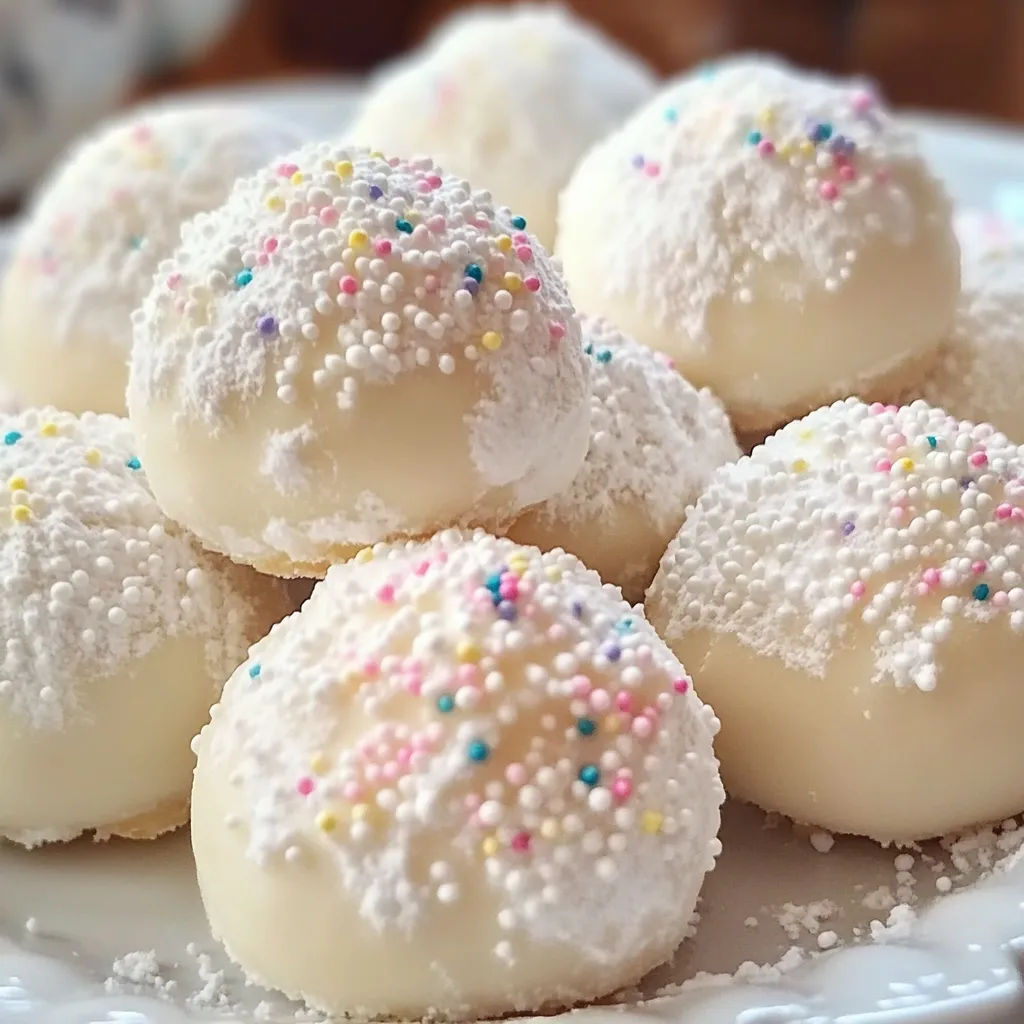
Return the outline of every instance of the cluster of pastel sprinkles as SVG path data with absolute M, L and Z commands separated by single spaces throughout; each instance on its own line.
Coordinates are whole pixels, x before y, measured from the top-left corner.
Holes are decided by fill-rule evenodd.
M 142 657 L 170 635 L 202 635 L 213 674 L 230 671 L 230 663 L 245 647 L 244 631 L 248 618 L 244 597 L 218 585 L 214 566 L 193 544 L 170 529 L 149 490 L 125 420 L 88 414 L 80 419 L 59 411 L 31 409 L 0 422 L 0 472 L 3 476 L 3 527 L 0 531 L 0 566 L 5 582 L 0 619 L 5 646 L 0 665 L 0 709 L 5 705 L 37 727 L 59 727 L 78 704 L 80 683 L 114 671 L 134 658 Z
M 352 565 L 330 570 L 352 582 L 341 598 L 330 575 L 314 600 L 341 602 L 338 643 L 328 657 L 335 670 L 326 698 L 336 707 L 339 691 L 371 724 L 355 744 L 336 755 L 307 748 L 290 781 L 290 804 L 299 823 L 306 822 L 353 857 L 391 842 L 407 828 L 451 828 L 455 846 L 470 863 L 482 863 L 490 878 L 529 886 L 522 873 L 529 871 L 550 902 L 559 876 L 589 861 L 588 873 L 608 882 L 620 876 L 620 860 L 640 844 L 675 835 L 677 845 L 687 840 L 697 787 L 688 788 L 685 778 L 698 762 L 714 776 L 708 721 L 706 748 L 692 738 L 694 710 L 689 679 L 646 622 L 572 557 L 560 552 L 546 555 L 477 533 L 468 552 L 443 536 L 428 544 L 364 550 Z M 458 856 L 431 866 L 432 893 L 442 904 L 459 899 Z M 243 670 L 247 687 L 281 686 L 274 661 L 262 662 L 259 647 Z M 508 905 L 498 920 L 506 929 L 538 909 L 527 900 L 527 908 Z M 416 610 L 437 607 L 438 591 L 457 602 L 458 615 Z M 393 652 L 394 638 L 412 629 L 415 637 L 407 654 Z M 303 857 L 299 845 L 284 848 L 286 861 Z M 672 842 L 652 857 L 673 860 Z M 294 658 L 280 668 L 294 682 Z M 392 714 L 398 704 L 412 713 Z
M 333 391 L 340 409 L 353 407 L 360 380 L 380 381 L 416 367 L 436 366 L 443 374 L 455 374 L 459 358 L 491 366 L 498 353 L 520 359 L 529 371 L 548 372 L 572 317 L 571 307 L 546 255 L 537 249 L 523 218 L 494 207 L 487 193 L 473 193 L 467 184 L 446 176 L 429 160 L 385 159 L 382 154 L 315 143 L 238 185 L 224 208 L 185 227 L 183 251 L 165 267 L 149 307 L 136 318 L 136 332 L 162 334 L 161 314 L 169 314 L 172 333 L 182 324 L 195 358 L 191 378 L 201 403 L 214 404 L 227 372 L 229 390 L 253 390 L 251 374 L 265 373 L 268 354 L 273 362 L 277 397 L 287 405 L 299 401 L 299 378 L 306 375 L 316 389 Z M 174 356 L 155 355 L 146 373 L 157 387 Z
M 988 425 L 959 421 L 920 401 L 904 407 L 869 405 L 851 398 L 790 424 L 739 464 L 721 470 L 662 564 L 680 590 L 681 628 L 707 627 L 737 632 L 745 642 L 821 674 L 851 615 L 877 631 L 876 678 L 931 691 L 940 683 L 935 652 L 953 631 L 957 617 L 986 622 L 1004 614 L 1010 629 L 1024 633 L 1024 452 Z M 776 640 L 783 624 L 797 616 L 809 620 L 802 639 Z M 703 543 L 712 532 L 719 540 L 710 558 Z

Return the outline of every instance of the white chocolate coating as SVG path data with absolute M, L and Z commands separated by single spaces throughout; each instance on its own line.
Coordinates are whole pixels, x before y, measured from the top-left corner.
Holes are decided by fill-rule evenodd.
M 84 831 L 150 837 L 185 821 L 193 764 L 188 742 L 205 722 L 226 678 L 244 658 L 249 645 L 292 608 L 279 584 L 203 551 L 195 540 L 166 520 L 149 491 L 126 420 L 31 409 L 17 415 L 0 415 L 0 574 L 0 630 L 6 649 L 0 668 L 0 835 L 26 845 L 73 838 Z
M 648 615 L 678 656 L 686 658 L 700 693 L 713 703 L 724 725 L 716 745 L 729 794 L 806 823 L 883 840 L 913 841 L 1012 816 L 1024 807 L 1024 690 L 1019 683 L 1024 641 L 1024 548 L 1024 451 L 987 425 L 973 426 L 920 402 L 898 409 L 848 399 L 788 425 L 741 461 L 720 469 L 667 552 L 647 599 Z
M 594 999 L 633 982 L 670 956 L 683 938 L 705 873 L 714 866 L 723 793 L 711 744 L 718 720 L 694 693 L 681 667 L 644 619 L 570 554 L 546 554 L 486 535 L 448 531 L 425 543 L 378 547 L 330 570 L 303 609 L 272 631 L 233 676 L 196 745 L 199 759 L 193 792 L 192 837 L 201 892 L 213 932 L 250 977 L 327 1011 L 367 1015 L 481 1017 L 561 1007 Z
M 853 84 L 797 73 L 773 61 L 728 61 L 708 76 L 678 79 L 584 157 L 561 198 L 557 247 L 574 302 L 593 315 L 603 315 L 642 343 L 669 354 L 692 384 L 709 387 L 721 398 L 740 434 L 770 429 L 827 401 L 855 393 L 871 398 L 907 381 L 933 358 L 952 325 L 959 284 L 959 261 L 951 209 L 943 187 L 925 165 L 911 130 L 890 117 L 876 97 Z
M 560 5 L 520 3 L 503 7 L 484 5 L 453 16 L 421 50 L 387 72 L 373 90 L 347 136 L 352 142 L 404 156 L 429 155 L 449 171 L 465 177 L 526 218 L 531 231 L 549 249 L 554 243 L 558 196 L 581 156 L 651 95 L 656 83 L 652 72 L 637 58 Z
M 165 264 L 138 317 L 128 396 L 131 417 L 156 495 L 168 514 L 194 531 L 209 547 L 276 574 L 315 574 L 370 542 L 424 535 L 453 524 L 498 527 L 571 482 L 585 454 L 589 428 L 589 368 L 580 344 L 580 329 L 555 265 L 516 219 L 460 180 L 443 175 L 430 161 L 392 161 L 329 143 L 310 145 L 238 184 L 225 206 L 186 225 L 180 250 Z
M 238 107 L 209 107 L 196 105 L 136 113 L 103 126 L 75 148 L 43 188 L 21 231 L 0 295 L 0 373 L 26 404 L 54 406 L 75 412 L 94 411 L 124 415 L 128 356 L 132 338 L 131 315 L 150 289 L 157 266 L 178 244 L 181 224 L 199 212 L 219 206 L 240 174 L 251 172 L 280 152 L 293 148 L 297 140 L 291 129 L 261 114 Z
M 665 550 L 685 517 L 686 508 L 696 500 L 718 466 L 741 455 L 721 403 L 706 389 L 698 391 L 673 369 L 670 359 L 640 345 L 601 319 L 582 320 L 585 351 L 592 359 L 591 438 L 586 460 L 569 488 L 523 515 L 507 533 L 511 540 L 549 550 L 560 547 L 574 554 L 609 583 L 619 586 L 629 603 L 641 602 Z
M 924 379 L 904 391 L 904 403 L 919 397 L 961 419 L 991 423 L 1010 438 L 1024 442 L 1024 240 L 1018 238 L 1001 244 L 979 240 L 963 251 L 963 286 L 953 332 L 947 339 L 937 364 Z

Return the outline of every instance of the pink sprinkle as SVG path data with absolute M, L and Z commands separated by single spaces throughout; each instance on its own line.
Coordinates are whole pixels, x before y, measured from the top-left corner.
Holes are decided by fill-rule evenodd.
M 413 750 L 411 746 L 406 745 L 399 748 L 396 753 L 396 759 L 399 764 L 403 766 L 408 765 L 413 755 Z
M 386 780 L 393 781 L 399 777 L 400 773 L 399 765 L 395 761 L 390 761 L 383 764 L 382 773 Z
M 517 232 L 512 235 L 512 240 L 516 245 L 529 243 L 529 236 L 524 232 Z
M 631 796 L 632 790 L 632 783 L 629 778 L 620 776 L 613 781 L 611 788 L 614 797 L 620 801 L 625 801 Z
M 266 239 L 263 246 L 264 250 L 268 253 L 274 253 L 278 247 L 278 239 L 271 237 Z
M 464 799 L 464 804 L 467 809 L 471 811 L 476 811 L 480 806 L 482 802 L 481 798 L 478 794 L 470 793 Z
M 848 182 L 853 181 L 856 177 L 856 172 L 852 165 L 845 164 L 839 168 L 838 173 L 841 180 Z
M 303 777 L 298 780 L 296 787 L 297 790 L 300 795 L 307 796 L 313 792 L 314 788 L 314 781 L 308 777 Z
M 381 256 L 385 256 L 391 253 L 392 249 L 392 244 L 390 240 L 382 238 L 376 240 L 373 244 L 376 253 Z
M 379 662 L 373 659 L 367 659 L 362 663 L 361 670 L 364 675 L 368 678 L 375 678 L 378 674 L 380 670 Z
M 987 456 L 985 452 L 980 451 L 972 454 L 969 458 L 971 465 L 975 467 L 980 467 L 986 465 L 988 461 Z
M 858 599 L 862 597 L 866 590 L 866 586 L 864 582 L 860 580 L 856 580 L 851 584 L 849 593 L 855 598 Z
M 521 786 L 527 781 L 528 775 L 525 767 L 521 763 L 515 762 L 508 765 L 505 772 L 505 777 L 510 785 Z
M 529 291 L 534 292 L 539 291 L 541 284 L 540 280 L 535 276 L 529 276 L 523 281 L 524 285 Z
M 440 722 L 436 722 L 429 723 L 423 731 L 426 737 L 429 746 L 433 746 L 443 737 L 445 730 L 444 726 Z
M 627 713 L 631 710 L 633 703 L 632 695 L 628 692 L 623 690 L 618 692 L 615 698 L 615 704 L 618 710 Z
M 298 171 L 298 167 L 293 163 L 283 163 L 278 166 L 277 171 L 278 174 L 283 177 L 290 177 Z
M 608 692 L 603 689 L 593 689 L 589 696 L 590 705 L 597 711 L 604 711 L 611 707 L 611 698 Z
M 552 338 L 557 341 L 564 339 L 566 332 L 566 328 L 564 324 L 554 321 L 549 324 L 549 331 Z
M 407 692 L 414 696 L 420 696 L 422 692 L 422 679 L 418 676 L 416 676 L 407 678 L 404 685 Z
M 661 167 L 659 163 L 655 162 L 649 162 L 644 165 L 644 174 L 649 177 L 656 177 L 660 175 L 661 171 Z
M 341 291 L 348 295 L 354 295 L 359 290 L 358 282 L 352 275 L 347 275 L 342 277 L 339 284 Z
M 568 635 L 565 626 L 560 623 L 554 623 L 547 629 L 546 634 L 547 639 L 554 643 L 560 642 Z M 529 604 L 521 608 L 521 612 L 525 617 L 530 617 L 535 614 L 536 609 L 534 605 Z
M 1004 607 L 1008 605 L 1009 599 L 1007 592 L 1003 591 L 998 591 L 992 595 L 991 602 L 998 607 Z
M 503 599 L 509 601 L 516 601 L 518 597 L 518 585 L 516 579 L 510 579 L 500 584 L 499 591 L 499 596 Z
M 142 142 L 148 141 L 151 137 L 151 130 L 148 125 L 140 124 L 133 129 L 132 134 L 135 141 Z
M 363 791 L 359 784 L 351 780 L 344 784 L 342 791 L 342 795 L 344 799 L 350 802 L 356 802 L 362 797 Z
M 874 176 L 877 183 L 882 184 L 888 183 L 890 179 L 890 175 L 888 170 L 883 168 L 876 171 Z
M 430 560 L 424 560 L 417 565 L 414 569 L 414 574 L 421 577 L 426 574 L 429 569 L 431 564 Z
M 424 287 L 427 292 L 433 294 L 438 290 L 439 284 L 437 277 L 432 274 L 427 274 L 424 279 Z
M 587 698 L 593 689 L 593 684 L 589 678 L 583 675 L 576 675 L 570 682 L 572 695 L 579 698 Z
M 427 193 L 431 191 L 431 187 L 426 179 L 422 179 L 417 182 L 417 190 L 421 193 Z
M 510 843 L 511 849 L 521 852 L 525 852 L 529 851 L 531 839 L 529 833 L 521 831 L 514 834 L 511 839 Z
M 395 588 L 390 584 L 385 584 L 378 589 L 376 596 L 381 603 L 390 604 L 394 602 L 395 598 Z
M 928 596 L 930 592 L 930 588 L 923 582 L 920 582 L 914 586 L 914 591 L 917 596 L 922 598 Z
M 167 286 L 172 290 L 177 288 L 182 280 L 182 275 L 179 273 L 171 273 L 167 279 Z
M 683 694 L 687 693 L 690 687 L 690 680 L 684 677 L 675 680 L 672 687 L 677 694 Z
M 479 666 L 474 664 L 465 664 L 460 665 L 456 673 L 456 677 L 460 685 L 465 686 L 476 686 L 479 684 L 480 674 Z
M 820 197 L 827 201 L 832 201 L 838 198 L 839 192 L 838 187 L 833 181 L 823 181 L 819 186 L 818 192 Z
M 269 263 L 269 256 L 265 253 L 260 253 L 257 257 L 256 261 L 258 265 L 263 266 L 267 266 Z
M 422 731 L 413 735 L 410 741 L 414 751 L 424 752 L 430 750 L 432 746 L 432 742 L 426 732 Z
M 1012 517 L 1011 517 L 1014 522 L 1019 522 L 1024 520 L 1024 508 L 1014 507 L 1012 513 Z
M 932 567 L 925 570 L 922 575 L 922 581 L 930 588 L 938 586 L 941 580 L 941 575 L 938 569 Z
M 527 245 L 521 245 L 516 248 L 515 252 L 519 260 L 525 263 L 530 262 L 533 256 L 532 249 Z
M 442 179 L 439 175 L 431 174 L 425 179 L 429 186 L 433 189 L 439 188 L 442 183 Z
M 874 415 L 879 415 L 887 409 L 883 402 L 874 402 L 869 407 L 869 412 Z
M 397 167 L 400 161 L 398 157 L 392 157 L 387 160 L 388 165 L 393 168 Z
M 892 468 L 892 461 L 886 458 L 883 458 L 878 461 L 875 466 L 875 470 L 881 472 L 889 472 Z
M 320 212 L 319 217 L 322 223 L 326 225 L 331 225 L 336 224 L 339 218 L 338 211 L 332 206 L 326 206 Z
M 653 725 L 650 719 L 644 716 L 639 716 L 633 720 L 632 727 L 632 731 L 634 735 L 640 738 L 645 738 L 649 736 L 653 730 Z
M 873 95 L 866 91 L 862 90 L 855 93 L 851 98 L 851 106 L 854 112 L 859 115 L 863 115 L 872 109 L 875 101 Z
M 380 769 L 378 765 L 372 763 L 365 766 L 364 773 L 365 780 L 372 785 L 378 782 L 380 777 Z
M 995 510 L 995 516 L 997 519 L 1004 520 L 1010 518 L 1014 511 L 1012 506 L 1007 503 L 1001 503 Z
M 758 144 L 757 148 L 760 155 L 765 158 L 773 156 L 776 151 L 774 143 L 771 140 L 763 139 Z
M 987 562 L 979 560 L 972 563 L 971 568 L 972 573 L 976 575 L 982 575 L 987 571 L 988 567 Z

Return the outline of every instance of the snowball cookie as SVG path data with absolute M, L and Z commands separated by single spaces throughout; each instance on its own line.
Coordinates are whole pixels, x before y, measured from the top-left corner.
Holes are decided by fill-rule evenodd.
M 641 342 L 672 355 L 682 373 L 696 386 L 709 386 L 724 402 L 740 434 L 767 430 L 832 398 L 892 392 L 926 368 L 952 324 L 959 285 L 958 251 L 949 199 L 922 159 L 913 132 L 890 116 L 875 96 L 854 84 L 792 72 L 774 61 L 730 61 L 709 75 L 674 82 L 582 160 L 561 199 L 558 246 L 571 294 L 578 307 L 606 316 Z
M 685 937 L 697 894 L 721 847 L 716 837 L 723 794 L 711 743 L 718 721 L 694 694 L 682 667 L 642 617 L 571 555 L 541 552 L 483 534 L 448 531 L 425 543 L 376 547 L 329 572 L 302 611 L 274 630 L 232 677 L 209 725 L 198 738 L 192 831 L 199 883 L 212 930 L 249 976 L 325 1011 L 418 1020 L 430 1014 L 471 1018 L 554 1009 L 599 997 L 634 982 L 669 957 Z
M 157 266 L 177 245 L 182 221 L 222 203 L 235 179 L 297 143 L 291 129 L 243 107 L 210 107 L 197 105 L 135 114 L 105 126 L 76 147 L 41 192 L 20 233 L 0 296 L 0 374 L 28 405 L 52 404 L 75 412 L 89 410 L 124 414 L 128 354 L 131 342 L 131 315 L 149 289 Z
M 511 539 L 547 550 L 559 547 L 574 553 L 606 582 L 619 586 L 630 603 L 642 601 L 664 551 L 684 519 L 686 508 L 695 501 L 717 466 L 741 456 L 721 403 L 707 390 L 698 391 L 674 370 L 667 357 L 640 345 L 601 319 L 586 319 L 582 323 L 585 352 L 592 358 L 591 440 L 587 457 L 569 488 L 523 515 L 508 532 Z
M 1024 451 L 989 426 L 960 422 L 920 401 L 898 409 L 848 399 L 786 426 L 749 457 L 720 469 L 673 541 L 647 597 L 650 620 L 691 669 L 700 694 L 713 703 L 724 724 L 717 746 L 729 794 L 806 823 L 883 840 L 912 841 L 1011 816 L 1024 808 L 1024 692 L 1019 681 L 1024 647 L 1024 552 L 1020 543 L 1024 509 Z
M 291 609 L 278 583 L 204 552 L 195 540 L 166 520 L 150 492 L 126 420 L 86 413 L 81 419 L 50 409 L 31 409 L 17 415 L 0 415 L 0 632 L 6 649 L 0 664 L 0 836 L 29 847 L 45 842 L 70 840 L 84 832 L 148 839 L 185 822 L 194 760 L 188 743 L 203 724 L 225 680 L 245 657 L 248 647 Z
M 651 96 L 656 83 L 652 72 L 634 56 L 563 7 L 544 4 L 516 4 L 510 7 L 482 6 L 449 19 L 421 51 L 382 76 L 347 135 L 350 141 L 404 156 L 428 154 L 453 173 L 463 175 L 526 218 L 533 233 L 548 247 L 554 244 L 558 196 L 584 152 Z
M 315 575 L 369 543 L 465 524 L 497 528 L 569 484 L 585 456 L 589 430 L 589 377 L 577 320 L 552 261 L 515 218 L 426 159 L 405 162 L 325 143 L 311 145 L 239 184 L 224 207 L 185 226 L 182 247 L 163 268 L 137 319 L 128 401 L 154 491 L 168 515 L 195 531 L 209 547 L 275 574 Z
M 1000 247 L 992 245 L 963 249 L 963 287 L 954 328 L 943 349 L 942 358 L 923 380 L 905 391 L 904 402 L 919 397 L 961 419 L 990 422 L 1009 437 L 1024 441 L 1024 260 L 1024 238 Z

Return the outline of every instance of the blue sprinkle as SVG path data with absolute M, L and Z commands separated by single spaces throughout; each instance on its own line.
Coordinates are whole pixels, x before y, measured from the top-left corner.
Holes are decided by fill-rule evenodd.
M 586 765 L 580 769 L 578 774 L 579 780 L 592 787 L 597 785 L 600 780 L 600 772 L 597 766 L 593 765 Z
M 252 270 L 245 268 L 236 273 L 234 280 L 236 287 L 243 288 L 251 282 L 253 277 Z
M 369 189 L 369 197 L 373 200 L 380 199 L 383 195 L 383 191 L 378 185 L 371 185 Z
M 520 231 L 525 229 L 527 225 L 526 219 L 521 216 L 515 216 L 511 218 L 511 223 L 513 227 Z
M 477 763 L 481 763 L 487 760 L 490 754 L 490 750 L 487 744 L 479 740 L 475 740 L 468 745 L 467 754 L 470 760 Z
M 990 588 L 988 584 L 980 583 L 973 589 L 972 594 L 975 600 L 982 601 L 987 600 L 990 595 Z
M 261 673 L 261 665 L 258 663 L 254 663 L 256 664 L 251 665 L 248 671 L 249 677 L 252 679 L 259 677 Z
M 442 694 L 437 700 L 437 707 L 440 712 L 444 713 L 448 713 L 453 710 L 455 705 L 454 698 L 448 694 Z
M 17 443 L 23 436 L 19 431 L 9 431 L 4 436 L 3 441 L 6 446 L 11 446 Z
M 137 471 L 141 469 L 141 462 L 136 456 L 132 456 L 128 459 L 127 459 L 125 464 L 129 469 Z
M 400 218 L 395 221 L 395 226 L 398 231 L 407 234 L 411 234 L 413 230 L 412 224 L 407 220 Z
M 466 276 L 473 279 L 478 283 L 482 282 L 483 276 L 483 271 L 479 265 L 472 263 L 466 266 L 464 272 Z
M 593 719 L 582 717 L 577 720 L 576 727 L 578 732 L 584 736 L 591 736 L 596 732 L 597 724 Z

